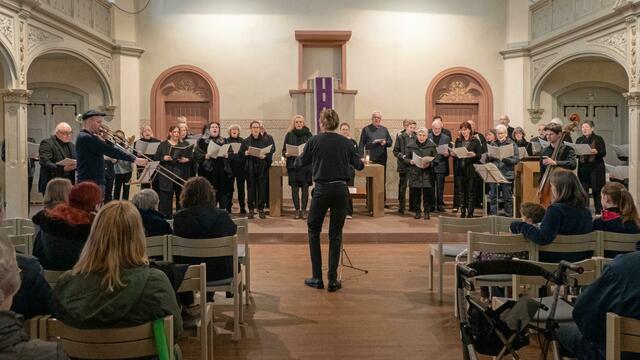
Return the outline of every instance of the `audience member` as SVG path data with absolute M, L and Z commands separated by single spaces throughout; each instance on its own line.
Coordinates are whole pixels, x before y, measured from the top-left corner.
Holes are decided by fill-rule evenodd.
M 43 202 L 44 209 L 48 209 L 52 208 L 60 203 L 68 201 L 68 197 L 73 185 L 69 179 L 65 178 L 54 178 L 49 181 L 47 185 L 44 193 Z
M 397 134 L 393 149 L 393 153 L 397 161 L 397 170 L 399 177 L 398 185 L 399 183 L 398 194 L 399 206 L 398 211 L 400 214 L 404 214 L 406 196 L 406 192 L 408 181 L 408 168 L 406 160 L 406 151 L 407 147 L 410 143 L 415 141 L 415 137 L 416 121 L 405 119 L 403 122 L 404 129 Z M 413 204 L 411 202 L 408 210 L 415 211 L 412 208 Z
M 288 175 L 288 182 L 291 188 L 292 195 L 295 211 L 294 219 L 306 219 L 307 215 L 307 208 L 309 197 L 309 188 L 312 184 L 312 179 L 311 166 L 296 168 L 294 162 L 298 155 L 289 154 L 287 151 L 287 145 L 298 146 L 305 144 L 312 136 L 311 132 L 305 124 L 305 118 L 301 115 L 297 115 L 293 117 L 289 130 L 285 136 L 282 150 L 282 154 L 286 159 L 286 167 Z
M 433 196 L 432 187 L 433 171 L 431 165 L 432 162 L 428 162 L 420 167 L 413 159 L 414 154 L 422 158 L 427 157 L 435 158 L 437 153 L 435 143 L 428 138 L 428 129 L 422 128 L 417 131 L 416 140 L 408 144 L 405 151 L 404 160 L 408 166 L 411 208 L 415 211 L 415 219 L 420 219 L 421 215 L 421 208 L 424 208 L 424 219 L 430 219 L 429 209 L 433 204 Z
M 620 316 L 632 318 L 640 320 L 640 277 L 634 275 L 640 273 L 640 251 L 617 256 L 610 265 L 605 268 L 600 278 L 585 288 L 578 297 L 572 313 L 575 323 L 561 323 L 557 333 L 563 356 L 589 360 L 595 359 L 604 360 L 606 352 L 606 313 L 611 312 Z M 623 353 L 621 358 L 625 360 L 638 359 L 638 354 Z
M 520 221 L 514 221 L 510 227 L 513 234 L 523 234 L 528 239 L 539 245 L 545 245 L 553 242 L 557 235 L 572 235 L 585 234 L 592 231 L 593 227 L 591 214 L 587 207 L 587 196 L 576 175 L 570 171 L 558 169 L 551 174 L 550 180 L 553 202 L 548 207 L 539 227 Z M 547 262 L 559 262 L 560 260 L 579 261 L 593 254 L 571 253 L 557 253 L 541 252 L 539 256 L 540 261 Z
M 105 206 L 98 212 L 85 247 L 82 251 L 80 258 L 71 271 L 66 272 L 59 280 L 54 290 L 55 302 L 53 315 L 67 325 L 78 328 L 92 329 L 136 326 L 169 315 L 173 315 L 174 335 L 177 340 L 182 332 L 182 319 L 175 292 L 166 276 L 162 271 L 150 268 L 146 252 L 146 243 L 142 221 L 137 209 L 130 202 L 114 201 Z
M 143 189 L 133 196 L 132 202 L 140 212 L 141 217 L 145 231 L 145 235 L 148 237 L 168 234 L 172 234 L 172 229 L 170 225 L 158 210 L 159 202 L 159 195 L 152 189 Z
M 600 217 L 595 219 L 593 223 L 594 230 L 599 230 L 620 233 L 640 233 L 640 218 L 631 193 L 621 184 L 617 182 L 609 182 L 602 187 L 601 196 L 601 201 L 604 209 Z
M 3 237 L 0 241 L 0 358 L 5 359 L 28 360 L 55 360 L 68 359 L 67 355 L 63 352 L 61 343 L 51 342 L 46 342 L 39 340 L 30 340 L 24 329 L 22 316 L 10 310 L 14 301 L 14 296 L 21 285 L 20 272 L 16 259 L 16 254 L 12 244 Z
M 544 207 L 538 203 L 530 202 L 525 202 L 520 205 L 520 210 L 522 221 L 528 224 L 534 225 L 540 223 L 544 217 L 546 211 Z
M 32 219 L 39 228 L 34 245 L 33 253 L 38 258 L 45 269 L 58 271 L 71 269 L 77 261 L 81 251 L 89 235 L 93 218 L 93 212 L 98 208 L 102 201 L 101 189 L 94 182 L 83 182 L 74 186 L 70 192 L 68 202 L 59 204 L 52 208 L 37 213 Z
M 186 182 L 180 199 L 183 209 L 177 212 L 174 217 L 174 234 L 183 238 L 196 239 L 208 239 L 236 235 L 237 227 L 225 210 L 219 209 L 214 206 L 214 194 L 213 189 L 209 182 L 203 177 L 193 177 Z M 176 263 L 189 264 L 199 264 L 203 262 L 207 263 L 207 281 L 213 281 L 233 277 L 232 257 L 208 258 L 197 258 L 177 256 L 173 258 Z

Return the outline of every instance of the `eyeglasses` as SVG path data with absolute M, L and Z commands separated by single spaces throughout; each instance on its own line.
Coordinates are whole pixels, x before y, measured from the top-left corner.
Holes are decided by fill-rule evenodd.
M 60 131 L 59 134 L 66 136 L 71 136 L 73 133 L 73 131 Z

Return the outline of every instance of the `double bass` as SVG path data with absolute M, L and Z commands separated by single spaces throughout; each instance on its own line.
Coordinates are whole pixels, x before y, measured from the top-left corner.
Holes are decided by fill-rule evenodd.
M 539 183 L 537 194 L 539 202 L 545 208 L 549 206 L 552 202 L 552 197 L 551 186 L 549 180 L 551 173 L 555 170 L 556 166 L 546 166 L 545 170 Z M 580 122 L 580 115 L 574 113 L 569 116 L 570 123 L 563 128 L 558 144 L 555 148 L 550 159 L 555 161 L 558 157 L 561 146 L 564 142 L 565 138 L 569 136 L 573 132 Z

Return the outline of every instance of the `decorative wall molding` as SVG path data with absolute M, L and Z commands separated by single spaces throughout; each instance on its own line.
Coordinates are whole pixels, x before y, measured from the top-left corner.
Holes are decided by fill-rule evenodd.
M 33 26 L 29 26 L 27 35 L 28 47 L 29 53 L 35 48 L 43 43 L 59 41 L 63 41 L 63 38 L 59 36 L 47 31 Z
M 13 46 L 15 37 L 14 32 L 14 18 L 10 16 L 0 13 L 0 32 L 7 40 Z
M 638 75 L 637 62 L 637 21 L 635 17 L 628 17 L 625 21 L 629 35 L 629 41 L 627 45 L 629 49 L 629 59 L 628 63 L 629 69 L 628 73 L 630 74 L 629 79 L 630 84 L 630 88 L 635 88 L 637 84 Z
M 530 6 L 530 17 L 531 29 L 530 36 L 531 40 L 539 39 L 551 34 L 569 30 L 577 26 L 588 22 L 610 13 L 622 6 L 626 5 L 627 1 L 613 0 L 540 0 Z
M 592 45 L 602 46 L 610 49 L 618 53 L 624 57 L 628 56 L 627 55 L 627 29 L 623 29 L 618 31 L 601 36 L 591 40 L 587 40 L 587 44 Z
M 92 58 L 94 58 L 100 67 L 105 73 L 110 80 L 112 76 L 112 58 L 98 53 L 90 50 L 89 53 L 90 53 Z
M 476 103 L 479 101 L 477 96 L 471 92 L 471 88 L 469 83 L 462 78 L 456 78 L 451 81 L 448 86 L 445 92 L 441 93 L 438 98 L 436 102 L 445 103 Z
M 535 79 L 539 77 L 539 76 L 549 65 L 551 63 L 556 59 L 558 53 L 554 53 L 541 58 L 535 59 L 534 59 L 532 64 L 533 74 L 532 78 Z
M 532 123 L 538 123 L 542 118 L 542 114 L 544 113 L 544 109 L 536 108 L 534 109 L 527 109 L 528 114 L 529 112 L 529 117 Z

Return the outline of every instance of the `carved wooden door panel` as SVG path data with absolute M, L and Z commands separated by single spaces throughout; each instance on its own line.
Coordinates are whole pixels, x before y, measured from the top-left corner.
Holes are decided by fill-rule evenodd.
M 190 132 L 194 134 L 200 134 L 203 128 L 209 122 L 209 112 L 210 106 L 209 102 L 165 102 L 165 111 L 166 129 L 171 125 L 177 124 L 177 119 L 180 115 L 186 117 Z

